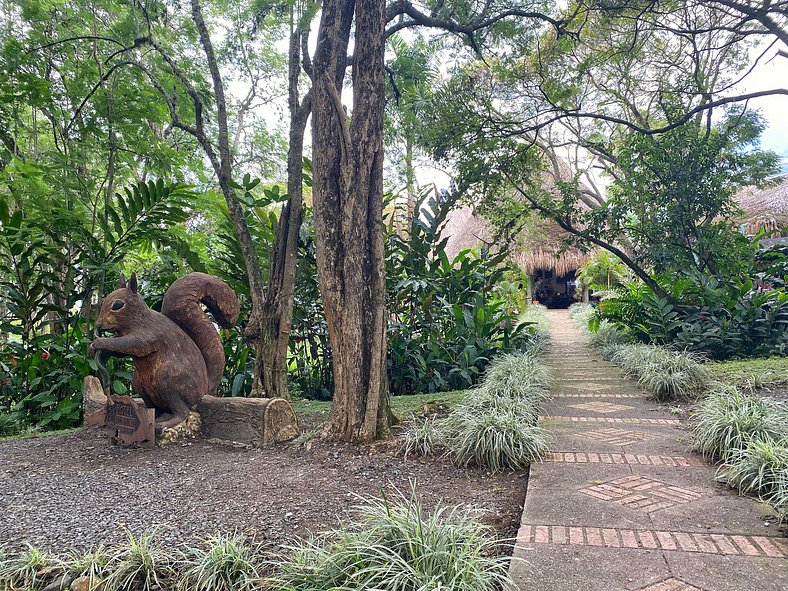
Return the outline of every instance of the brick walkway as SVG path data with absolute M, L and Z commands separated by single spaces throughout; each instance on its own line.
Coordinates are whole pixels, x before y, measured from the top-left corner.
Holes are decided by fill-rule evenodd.
M 617 367 L 596 357 L 564 310 L 551 312 L 552 345 L 547 357 L 554 378 L 553 397 L 541 423 L 552 435 L 552 452 L 545 462 L 532 466 L 523 516 L 510 572 L 520 591 L 788 591 L 788 538 L 782 537 L 773 525 L 764 525 L 771 509 L 751 498 L 741 496 L 714 481 L 714 468 L 690 451 L 687 430 L 662 406 L 648 399 L 635 383 L 625 378 Z

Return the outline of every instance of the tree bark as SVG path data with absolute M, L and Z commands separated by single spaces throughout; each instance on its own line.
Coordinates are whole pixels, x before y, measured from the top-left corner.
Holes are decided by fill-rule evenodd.
M 356 3 L 351 0 L 326 0 L 323 4 L 317 48 L 313 65 L 313 100 L 312 119 L 315 223 L 316 229 L 318 282 L 326 314 L 334 361 L 334 394 L 332 410 L 324 434 L 327 438 L 352 442 L 368 442 L 385 435 L 389 426 L 388 392 L 386 376 L 386 347 L 383 191 L 384 28 L 385 1 L 369 0 Z M 349 36 L 355 11 L 355 53 L 353 61 L 353 104 L 352 125 L 348 120 L 340 99 Z
M 291 32 L 289 52 L 289 97 L 290 125 L 287 163 L 288 185 L 288 200 L 282 211 L 278 222 L 276 238 L 271 254 L 268 285 L 264 304 L 259 315 L 259 320 L 249 325 L 260 332 L 257 340 L 257 354 L 255 362 L 255 377 L 252 396 L 291 399 L 287 385 L 288 351 L 293 310 L 298 238 L 302 222 L 303 206 L 303 151 L 305 130 L 311 107 L 311 94 L 307 94 L 302 102 L 299 101 L 298 88 L 300 72 L 300 50 L 303 31 L 300 22 Z

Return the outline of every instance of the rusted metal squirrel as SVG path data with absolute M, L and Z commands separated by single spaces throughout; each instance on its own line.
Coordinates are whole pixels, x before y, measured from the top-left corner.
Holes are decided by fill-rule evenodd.
M 215 392 L 221 380 L 225 361 L 223 347 L 215 328 L 199 304 L 204 303 L 220 326 L 228 328 L 234 325 L 239 315 L 239 306 L 235 293 L 221 279 L 202 273 L 194 272 L 174 282 L 164 296 L 161 313 L 151 310 L 138 293 L 137 279 L 133 272 L 128 284 L 122 276 L 117 288 L 105 298 L 95 324 L 97 337 L 103 331 L 114 333 L 112 338 L 98 337 L 89 345 L 89 354 L 101 359 L 108 355 L 132 357 L 135 369 L 132 385 L 147 406 L 155 408 L 162 413 L 157 419 L 157 431 L 176 425 L 188 416 L 192 407 L 204 396 Z

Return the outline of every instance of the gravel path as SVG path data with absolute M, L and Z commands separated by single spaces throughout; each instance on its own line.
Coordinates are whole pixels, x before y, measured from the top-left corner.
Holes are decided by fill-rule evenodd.
M 411 481 L 416 480 L 419 495 L 428 506 L 440 499 L 449 504 L 467 504 L 488 510 L 486 520 L 504 536 L 514 536 L 525 492 L 525 473 L 490 476 L 458 469 L 446 460 L 432 458 L 403 460 L 396 452 L 393 443 L 364 448 L 317 443 L 309 451 L 292 443 L 265 449 L 247 450 L 197 441 L 150 450 L 111 448 L 98 430 L 83 430 L 67 435 L 0 442 L 0 545 L 15 549 L 30 541 L 58 552 L 70 547 L 83 548 L 122 541 L 125 527 L 137 534 L 155 527 L 166 542 L 180 543 L 214 532 L 239 531 L 249 533 L 273 548 L 335 526 L 358 501 L 357 496 L 396 495 L 395 488 L 409 495 Z

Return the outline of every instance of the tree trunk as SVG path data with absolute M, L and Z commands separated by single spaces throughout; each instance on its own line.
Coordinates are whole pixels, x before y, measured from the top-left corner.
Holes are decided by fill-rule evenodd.
M 256 344 L 255 377 L 252 396 L 290 399 L 287 383 L 288 350 L 293 310 L 298 238 L 302 222 L 303 204 L 303 158 L 304 136 L 311 106 L 311 95 L 307 95 L 302 103 L 299 102 L 298 89 L 300 69 L 300 47 L 302 30 L 300 25 L 294 28 L 291 34 L 289 56 L 289 94 L 290 126 L 287 164 L 288 176 L 288 200 L 281 213 L 277 228 L 277 233 L 270 260 L 269 278 L 265 301 L 259 320 L 260 336 Z
M 368 442 L 385 435 L 389 426 L 388 393 L 386 375 L 385 273 L 384 264 L 383 195 L 384 22 L 385 4 L 384 0 L 366 0 L 356 5 L 352 0 L 326 0 L 323 4 L 317 49 L 313 66 L 313 103 L 312 118 L 315 222 L 316 230 L 318 282 L 326 314 L 334 363 L 334 396 L 331 414 L 324 433 L 327 438 L 353 442 Z M 353 104 L 352 125 L 348 120 L 340 99 L 347 50 L 354 9 L 356 26 L 353 68 Z

